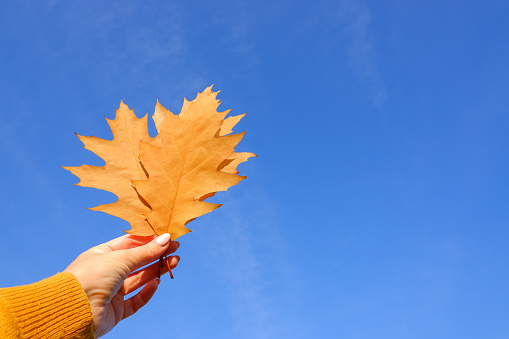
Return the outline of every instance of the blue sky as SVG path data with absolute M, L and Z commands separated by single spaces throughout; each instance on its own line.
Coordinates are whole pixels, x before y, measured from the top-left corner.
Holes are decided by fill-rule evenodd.
M 157 99 L 170 110 L 178 112 L 184 96 L 189 99 L 212 84 L 220 91 L 221 109 L 233 108 L 232 114 L 248 113 L 236 130 L 249 130 L 237 150 L 254 152 L 261 156 L 240 166 L 247 180 L 213 199 L 225 206 L 192 222 L 193 233 L 181 237 L 180 264 L 172 281 L 165 279 L 151 303 L 115 329 L 108 338 L 153 337 L 206 338 L 509 338 L 509 246 L 509 156 L 509 4 L 505 1 L 276 1 L 151 1 L 52 1 L 0 2 L 0 111 L 1 203 L 0 287 L 34 282 L 64 269 L 77 255 L 92 246 L 123 234 L 128 225 L 117 218 L 85 208 L 116 200 L 110 193 L 73 186 L 77 179 L 58 166 L 100 165 L 102 161 L 84 149 L 74 133 L 111 138 L 104 116 L 112 119 L 121 99 L 140 116 L 152 112 Z

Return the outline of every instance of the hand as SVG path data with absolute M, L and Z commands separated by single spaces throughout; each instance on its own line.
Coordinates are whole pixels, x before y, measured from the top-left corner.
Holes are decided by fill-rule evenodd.
M 169 255 L 178 249 L 179 243 L 175 241 L 170 241 L 170 234 L 164 234 L 158 237 L 154 236 L 145 237 L 125 235 L 92 248 L 78 256 L 76 260 L 69 265 L 64 272 L 72 273 L 80 283 L 86 293 L 92 310 L 94 335 L 98 337 L 105 335 L 122 320 L 130 316 L 136 312 L 148 302 L 154 294 L 159 284 L 158 273 L 160 266 L 158 262 L 133 273 L 136 269 L 159 259 L 161 255 Z M 166 258 L 172 268 L 176 267 L 180 259 L 177 255 Z M 144 285 L 143 289 L 131 298 L 124 300 L 124 296 L 134 291 Z M 167 273 L 166 262 L 161 269 L 161 274 Z

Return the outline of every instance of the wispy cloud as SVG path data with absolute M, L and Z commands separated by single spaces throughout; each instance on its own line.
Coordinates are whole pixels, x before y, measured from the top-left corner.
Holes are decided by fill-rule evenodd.
M 333 15 L 332 20 L 342 27 L 347 37 L 348 41 L 347 50 L 349 63 L 361 80 L 369 84 L 372 99 L 375 106 L 381 108 L 387 100 L 387 91 L 383 80 L 380 74 L 376 59 L 377 55 L 376 49 L 370 29 L 371 19 L 371 13 L 368 7 L 362 1 L 354 0 L 346 0 L 338 3 L 329 15 Z
M 64 204 L 58 191 L 54 186 L 50 177 L 45 172 L 40 170 L 41 165 L 34 160 L 35 155 L 30 152 L 19 139 L 19 136 L 14 133 L 19 127 L 14 125 L 5 120 L 0 125 L 0 135 L 3 135 L 0 139 L 0 151 L 4 154 L 3 158 L 10 167 L 17 168 L 24 176 L 25 180 L 29 182 L 32 186 L 31 193 L 34 195 L 44 195 L 45 199 L 44 203 L 52 207 L 47 210 L 57 217 L 56 221 L 63 225 L 70 225 L 70 220 L 64 209 Z
M 221 225 L 208 225 L 218 229 L 212 232 L 221 235 L 217 240 L 214 252 L 209 255 L 222 263 L 217 274 L 222 278 L 229 289 L 230 297 L 227 303 L 234 321 L 231 330 L 231 337 L 246 338 L 258 338 L 283 337 L 288 328 L 285 323 L 285 313 L 284 306 L 274 301 L 285 299 L 281 294 L 274 298 L 274 285 L 280 286 L 289 280 L 285 277 L 293 270 L 292 265 L 286 258 L 285 242 L 278 233 L 278 225 L 275 210 L 266 203 L 262 202 L 260 198 L 264 194 L 257 194 L 257 198 L 244 197 L 226 201 L 221 196 L 221 200 L 227 206 L 217 211 L 218 217 L 221 221 Z M 279 272 L 274 274 L 271 270 L 272 266 L 277 266 Z M 288 295 L 293 293 L 291 288 L 283 289 Z
M 159 93 L 170 93 L 183 89 L 185 94 L 203 88 L 204 78 L 203 72 L 194 68 L 189 63 L 190 46 L 187 42 L 185 24 L 182 20 L 184 8 L 175 2 L 166 2 L 149 5 L 134 2 L 120 3 L 107 3 L 98 2 L 83 4 L 70 4 L 63 2 L 55 2 L 46 9 L 48 17 L 64 11 L 63 19 L 55 24 L 55 29 L 59 34 L 59 56 L 63 62 L 60 67 L 68 71 L 85 69 L 90 82 L 97 84 L 113 84 L 103 87 L 117 89 L 126 93 L 143 93 L 147 91 Z M 46 54 L 53 53 L 53 40 L 43 33 L 39 33 Z M 155 6 L 159 15 L 154 15 Z

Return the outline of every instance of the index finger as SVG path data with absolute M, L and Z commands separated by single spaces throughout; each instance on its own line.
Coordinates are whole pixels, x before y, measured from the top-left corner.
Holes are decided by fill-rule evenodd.
M 120 250 L 129 249 L 144 245 L 148 243 L 158 236 L 157 235 L 143 236 L 139 236 L 126 234 L 120 237 L 111 240 L 98 246 L 96 246 L 106 251 L 113 251 Z

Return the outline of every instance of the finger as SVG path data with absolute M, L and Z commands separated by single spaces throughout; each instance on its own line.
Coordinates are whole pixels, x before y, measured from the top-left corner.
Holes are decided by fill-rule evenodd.
M 136 247 L 144 245 L 148 243 L 154 239 L 157 235 L 145 236 L 138 236 L 126 234 L 120 237 L 116 238 L 98 246 L 97 247 L 103 248 L 108 251 L 122 250 Z
M 172 241 L 171 240 L 170 245 L 166 251 L 165 251 L 164 255 L 167 256 L 168 256 L 173 253 L 177 251 L 177 250 L 180 246 L 180 243 L 177 241 Z
M 125 295 L 131 293 L 142 286 L 146 284 L 150 281 L 158 277 L 160 271 L 160 275 L 167 274 L 168 270 L 166 263 L 161 268 L 159 262 L 153 264 L 133 273 L 126 278 L 123 285 Z M 172 269 L 174 269 L 178 264 L 181 258 L 177 256 L 172 256 L 165 259 L 165 261 L 169 262 Z
M 146 284 L 146 286 L 138 293 L 124 302 L 124 313 L 122 319 L 124 319 L 132 315 L 138 311 L 142 307 L 147 304 L 157 290 L 160 281 L 159 279 L 155 279 Z
M 112 253 L 116 258 L 127 265 L 131 272 L 137 268 L 148 264 L 159 258 L 168 249 L 170 241 L 170 235 L 166 233 L 144 245 L 133 248 L 117 251 Z

